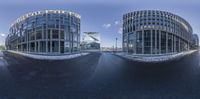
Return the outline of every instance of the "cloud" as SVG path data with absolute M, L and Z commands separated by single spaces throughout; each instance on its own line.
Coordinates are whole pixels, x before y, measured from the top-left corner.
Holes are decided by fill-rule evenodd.
M 115 25 L 119 25 L 120 23 L 120 21 L 115 21 L 115 23 L 114 21 Z
M 118 31 L 119 34 L 122 34 L 122 27 L 120 27 Z
M 7 35 L 3 33 L 0 33 L 1 38 L 2 37 L 5 37 Z
M 102 27 L 106 29 L 107 29 L 111 27 L 111 24 L 103 24 L 103 26 Z

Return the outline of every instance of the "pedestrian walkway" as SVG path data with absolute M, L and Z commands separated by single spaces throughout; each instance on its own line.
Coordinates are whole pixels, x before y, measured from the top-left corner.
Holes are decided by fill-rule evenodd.
M 69 54 L 65 55 L 67 54 L 61 55 L 54 55 L 50 56 L 48 55 L 44 55 L 32 54 L 19 52 L 10 50 L 8 50 L 8 52 L 21 55 L 26 57 L 35 59 L 44 60 L 61 60 L 70 59 L 82 56 L 88 55 L 90 53 L 83 53 Z
M 179 52 L 181 53 L 176 53 L 165 55 L 148 56 L 146 55 L 138 55 L 126 53 L 123 52 L 119 53 L 114 53 L 115 55 L 131 60 L 141 62 L 154 62 L 152 63 L 160 62 L 164 62 L 173 60 L 181 58 L 185 56 L 193 53 L 197 51 L 198 50 L 189 50 L 191 51 Z

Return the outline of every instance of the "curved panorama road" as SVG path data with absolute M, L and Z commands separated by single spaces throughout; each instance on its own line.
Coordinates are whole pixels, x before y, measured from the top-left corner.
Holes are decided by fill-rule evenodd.
M 1 58 L 0 62 L 4 62 L 6 64 L 0 66 L 0 98 L 10 99 L 8 98 L 31 99 L 71 99 L 77 98 L 86 99 L 90 98 L 95 99 L 134 99 L 193 99 L 200 99 L 200 66 L 199 62 L 200 56 L 199 51 L 193 54 L 185 57 L 180 60 L 175 61 L 166 63 L 149 64 L 133 62 L 116 56 L 109 53 L 92 53 L 88 55 L 68 60 L 50 61 L 46 61 L 36 60 L 28 58 L 18 55 L 4 52 L 4 56 Z

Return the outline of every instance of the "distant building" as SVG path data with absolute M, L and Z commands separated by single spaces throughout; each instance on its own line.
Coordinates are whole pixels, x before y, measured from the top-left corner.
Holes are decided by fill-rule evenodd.
M 73 53 L 81 51 L 80 50 L 80 15 L 76 13 L 67 11 L 59 10 L 46 10 L 42 11 L 39 11 L 27 14 L 22 16 L 15 21 L 11 26 L 9 32 L 9 34 L 6 39 L 6 48 L 9 50 L 32 53 L 51 54 Z
M 198 49 L 199 47 L 199 39 L 197 34 L 193 34 L 192 37 L 192 49 Z
M 101 47 L 101 51 L 106 51 L 111 52 L 112 50 L 112 52 L 116 51 L 116 47 L 115 49 L 114 46 L 112 47 Z M 122 48 L 121 47 L 117 47 L 117 51 L 120 52 L 122 51 Z
M 82 40 L 81 46 L 82 50 L 92 50 L 90 51 L 94 50 L 95 51 L 96 50 L 100 50 L 100 34 L 97 32 L 84 32 L 84 34 Z
M 138 11 L 127 13 L 123 15 L 123 51 L 126 52 L 136 54 L 154 55 L 159 54 L 165 54 L 186 51 L 190 50 L 190 48 L 192 41 L 192 35 L 193 31 L 191 25 L 184 19 L 177 15 L 173 14 L 169 12 L 153 10 L 141 10 L 143 11 Z

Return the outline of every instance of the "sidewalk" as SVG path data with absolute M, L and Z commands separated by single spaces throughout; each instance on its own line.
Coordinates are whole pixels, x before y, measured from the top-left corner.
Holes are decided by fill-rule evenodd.
M 114 53 L 115 55 L 131 60 L 141 62 L 156 63 L 161 62 L 165 62 L 181 58 L 185 56 L 193 53 L 197 51 L 198 50 L 192 50 L 184 52 L 183 52 L 166 55 L 162 55 L 150 56 L 137 55 L 125 53 L 121 52 L 123 53 Z
M 45 55 L 40 55 L 25 53 L 20 52 L 9 50 L 7 50 L 8 52 L 21 55 L 26 57 L 40 60 L 61 60 L 70 59 L 82 56 L 88 55 L 90 53 L 85 53 L 71 54 L 57 55 L 53 55 L 51 56 L 43 54 Z

